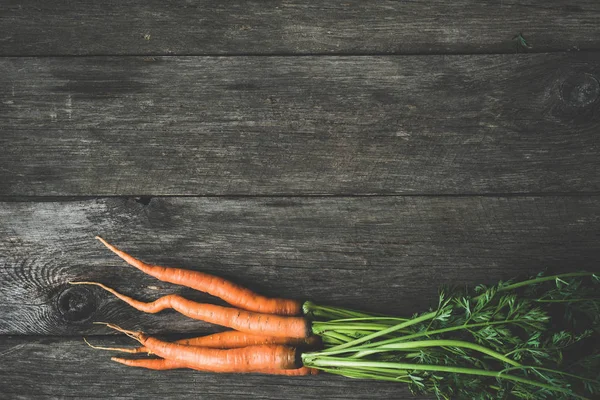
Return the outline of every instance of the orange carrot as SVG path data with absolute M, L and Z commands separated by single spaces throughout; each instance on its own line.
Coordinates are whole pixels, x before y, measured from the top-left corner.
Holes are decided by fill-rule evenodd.
M 128 366 L 137 367 L 155 370 L 167 370 L 184 368 L 188 368 L 186 364 L 178 361 L 159 358 L 153 359 L 128 359 L 116 357 L 112 357 L 111 360 Z M 248 370 L 243 372 L 252 373 L 256 373 L 276 375 L 297 376 L 312 375 L 316 375 L 319 370 L 311 368 L 302 367 L 295 369 L 269 369 L 252 371 Z M 200 371 L 207 371 L 207 368 L 191 368 Z
M 190 368 L 197 368 L 209 372 L 227 372 L 236 373 L 299 368 L 299 355 L 294 347 L 279 345 L 259 345 L 233 349 L 213 349 L 194 346 L 189 346 L 162 341 L 139 332 L 126 330 L 111 324 L 104 325 L 123 333 L 136 340 L 160 357 L 184 364 Z
M 145 273 L 163 281 L 181 285 L 201 291 L 220 298 L 232 305 L 246 310 L 269 314 L 288 315 L 300 315 L 302 311 L 302 303 L 291 299 L 270 298 L 259 295 L 239 285 L 221 278 L 201 272 L 176 268 L 169 268 L 145 263 L 118 249 L 98 236 L 96 238 L 102 242 L 105 246 L 129 264 Z
M 138 310 L 149 313 L 156 313 L 168 308 L 173 309 L 188 317 L 228 327 L 243 332 L 260 335 L 295 338 L 305 338 L 310 336 L 310 325 L 307 319 L 300 317 L 281 316 L 269 314 L 263 314 L 209 304 L 199 303 L 188 300 L 178 295 L 168 295 L 148 303 L 142 302 L 121 294 L 102 284 L 95 282 L 69 282 L 73 284 L 86 284 L 100 286 Z
M 252 345 L 260 345 L 275 344 L 297 346 L 318 347 L 320 344 L 320 337 L 313 335 L 306 338 L 297 338 L 256 335 L 237 331 L 226 331 L 205 336 L 183 339 L 174 342 L 174 343 L 192 346 L 196 346 L 210 348 L 219 348 L 223 349 L 244 347 Z M 113 347 L 111 348 L 101 347 L 101 349 L 117 351 L 135 354 L 138 353 L 149 353 L 148 349 L 142 346 L 135 348 L 123 348 Z

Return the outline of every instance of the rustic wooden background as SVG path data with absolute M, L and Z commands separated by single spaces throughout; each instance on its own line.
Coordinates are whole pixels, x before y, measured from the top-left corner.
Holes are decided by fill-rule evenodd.
M 67 285 L 68 280 L 97 280 L 146 301 L 174 291 L 201 301 L 209 297 L 152 279 L 125 265 L 93 238 L 98 234 L 147 261 L 210 272 L 227 277 L 267 294 L 388 312 L 411 313 L 428 308 L 435 301 L 438 285 L 488 283 L 549 268 L 553 270 L 600 269 L 600 1 L 588 0 L 335 1 L 177 1 L 173 0 L 81 1 L 4 0 L 0 7 L 0 394 L 3 399 L 63 398 L 181 399 L 284 398 L 325 399 L 406 398 L 410 394 L 402 385 L 358 381 L 324 375 L 302 378 L 217 375 L 181 371 L 153 372 L 127 368 L 110 362 L 108 354 L 92 350 L 81 341 L 84 334 L 97 344 L 131 344 L 130 340 L 91 323 L 105 320 L 160 335 L 215 331 L 215 327 L 170 313 L 142 315 L 99 289 Z M 515 36 L 521 33 L 530 46 L 519 46 Z

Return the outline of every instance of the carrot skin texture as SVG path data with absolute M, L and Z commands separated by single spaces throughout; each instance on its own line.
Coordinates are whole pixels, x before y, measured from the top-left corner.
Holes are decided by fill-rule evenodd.
M 209 335 L 186 339 L 181 339 L 175 342 L 186 345 L 213 348 L 236 348 L 250 346 L 250 345 L 275 344 L 295 346 L 310 346 L 315 347 L 320 344 L 320 337 L 313 335 L 302 338 L 290 337 L 268 336 L 251 334 L 237 331 L 226 331 Z
M 238 331 L 260 335 L 295 338 L 305 338 L 310 336 L 310 324 L 308 320 L 302 317 L 283 316 L 268 314 L 263 314 L 209 304 L 193 302 L 178 295 L 168 295 L 148 303 L 142 302 L 121 294 L 113 289 L 96 282 L 71 282 L 71 284 L 87 284 L 99 286 L 108 291 L 117 297 L 138 310 L 149 313 L 157 313 L 165 309 L 171 308 L 191 318 L 231 328 Z
M 125 261 L 139 270 L 160 280 L 192 288 L 220 298 L 233 306 L 247 310 L 261 313 L 283 315 L 302 315 L 302 303 L 290 299 L 270 298 L 255 293 L 248 289 L 222 278 L 201 272 L 176 268 L 169 268 L 145 263 L 124 252 L 97 236 L 96 238 L 102 242 L 106 247 Z
M 137 367 L 155 370 L 168 370 L 186 368 L 190 368 L 182 362 L 166 359 L 129 359 L 114 357 L 111 360 L 128 366 Z M 244 371 L 247 373 L 257 373 L 275 375 L 295 376 L 316 375 L 319 371 L 312 368 L 302 367 L 295 369 L 270 369 L 251 371 Z M 204 368 L 191 368 L 192 369 L 200 371 L 208 371 Z
M 190 368 L 201 368 L 211 372 L 241 372 L 276 369 L 296 369 L 301 367 L 300 355 L 294 347 L 279 345 L 262 345 L 233 349 L 212 349 L 193 346 L 189 346 L 163 341 L 140 332 L 123 329 L 113 324 L 97 322 L 110 328 L 121 332 L 134 339 L 160 357 L 182 363 Z
M 255 335 L 237 331 L 226 331 L 205 336 L 176 340 L 175 343 L 191 346 L 195 346 L 211 348 L 219 348 L 223 349 L 244 347 L 252 345 L 271 344 L 275 344 L 316 348 L 320 346 L 321 342 L 318 336 L 312 335 L 306 338 L 297 338 L 270 336 Z M 136 348 L 113 348 L 113 350 L 135 354 L 136 353 L 146 353 L 150 351 L 143 346 Z
M 135 335 L 141 344 L 145 346 L 160 357 L 182 363 L 190 368 L 200 368 L 209 372 L 227 372 L 238 373 L 250 371 L 278 369 L 298 369 L 296 349 L 292 347 L 280 345 L 260 345 L 234 349 L 211 349 L 165 342 L 136 331 Z

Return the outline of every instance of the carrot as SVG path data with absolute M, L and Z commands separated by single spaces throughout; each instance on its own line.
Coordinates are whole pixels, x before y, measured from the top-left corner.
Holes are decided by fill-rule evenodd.
M 157 358 L 155 359 L 128 359 L 117 357 L 112 357 L 111 360 L 128 366 L 137 367 L 155 370 L 167 370 L 184 368 L 188 368 L 186 364 L 181 362 L 168 359 Z M 258 373 L 276 375 L 296 376 L 313 375 L 317 374 L 318 370 L 312 368 L 303 367 L 295 369 L 268 369 L 252 371 L 243 371 L 250 373 Z M 200 371 L 207 371 L 206 368 L 191 368 Z
M 269 314 L 263 314 L 209 304 L 199 303 L 188 300 L 178 295 L 168 295 L 148 303 L 139 301 L 119 293 L 103 284 L 95 282 L 69 282 L 73 284 L 86 284 L 100 286 L 138 310 L 149 313 L 156 313 L 168 308 L 173 309 L 188 317 L 228 327 L 243 332 L 267 336 L 298 338 L 307 338 L 311 333 L 309 321 L 302 317 L 281 316 Z
M 232 305 L 246 310 L 269 314 L 288 315 L 302 315 L 302 303 L 291 299 L 270 298 L 259 295 L 237 284 L 215 276 L 201 272 L 176 268 L 169 268 L 145 263 L 120 250 L 98 236 L 96 238 L 102 242 L 105 246 L 129 264 L 145 273 L 163 281 L 181 285 L 201 291 L 220 298 Z
M 213 349 L 194 346 L 189 346 L 162 341 L 140 332 L 126 330 L 111 324 L 104 325 L 123 333 L 136 340 L 160 357 L 184 364 L 190 368 L 198 368 L 208 372 L 224 372 L 237 373 L 285 369 L 296 369 L 300 367 L 299 356 L 295 347 L 279 345 L 258 345 L 232 349 Z
M 237 331 L 226 331 L 205 336 L 183 339 L 174 342 L 174 343 L 192 346 L 196 346 L 210 348 L 219 348 L 223 349 L 244 347 L 252 345 L 260 345 L 275 344 L 295 346 L 319 347 L 321 341 L 318 336 L 312 335 L 306 338 L 297 338 L 255 335 Z M 142 346 L 135 348 L 123 348 L 111 347 L 113 348 L 100 347 L 101 349 L 117 351 L 134 354 L 139 353 L 149 353 L 148 349 Z

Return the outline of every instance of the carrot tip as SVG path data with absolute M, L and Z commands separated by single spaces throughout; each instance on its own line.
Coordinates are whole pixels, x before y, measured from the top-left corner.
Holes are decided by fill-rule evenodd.
M 72 281 L 68 283 L 72 285 L 91 285 L 98 286 L 112 293 L 114 291 L 103 284 L 98 282 L 90 281 Z
M 99 236 L 94 237 L 107 247 L 111 247 L 108 242 L 101 237 Z
M 92 324 L 99 325 L 103 325 L 109 327 L 111 326 L 111 324 L 106 322 L 97 321 L 93 321 Z

